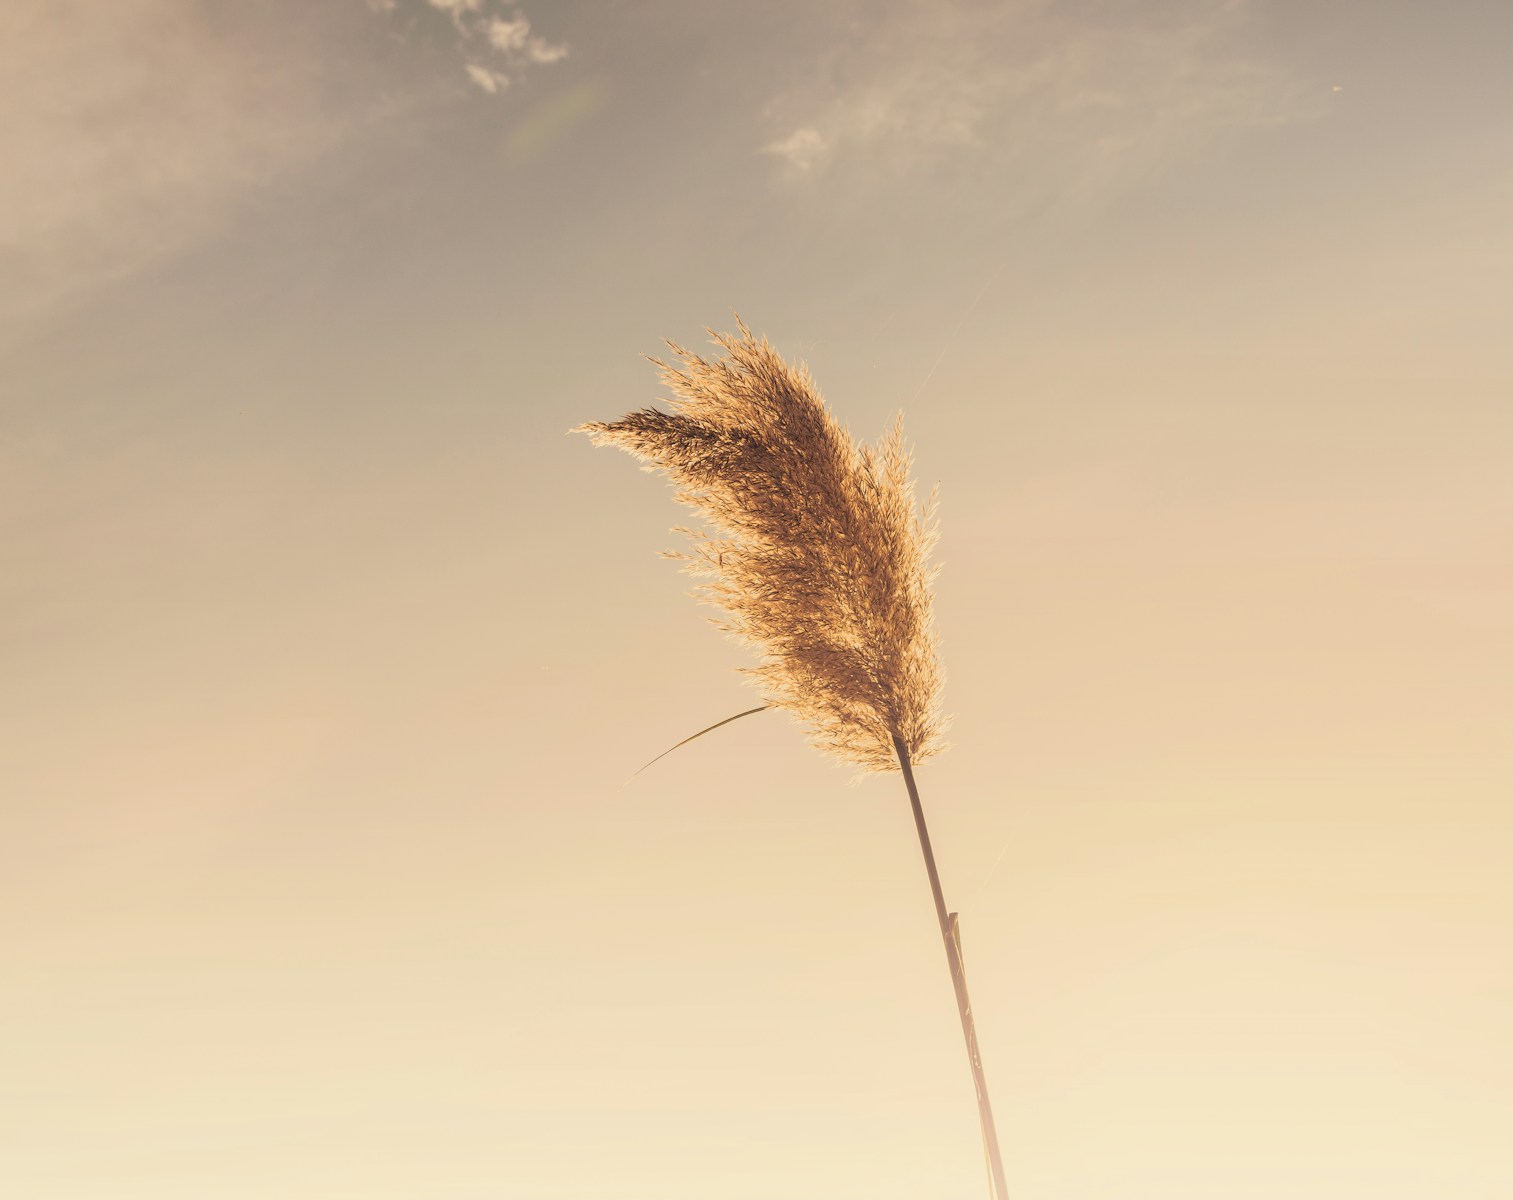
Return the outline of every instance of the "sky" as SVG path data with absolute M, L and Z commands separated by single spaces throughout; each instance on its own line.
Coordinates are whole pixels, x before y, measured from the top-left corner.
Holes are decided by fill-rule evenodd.
M 0 935 L 0 1191 L 32 1200 L 957 1200 L 987 1193 L 971 1084 L 907 799 L 896 775 L 851 782 L 778 713 L 745 718 L 626 778 L 674 741 L 758 702 L 664 550 L 684 518 L 663 481 L 565 431 L 656 402 L 662 338 L 697 348 L 739 316 L 810 370 L 841 421 L 872 439 L 902 410 L 921 485 L 941 487 L 939 618 L 954 748 L 918 771 L 948 904 L 960 917 L 978 1032 L 1014 1200 L 1506 1199 L 1513 1067 L 1513 355 L 1506 333 L 1513 310 L 1513 9 L 1494 0 L 802 3 L 127 0 L 92 6 L 11 0 L 0 29 Z

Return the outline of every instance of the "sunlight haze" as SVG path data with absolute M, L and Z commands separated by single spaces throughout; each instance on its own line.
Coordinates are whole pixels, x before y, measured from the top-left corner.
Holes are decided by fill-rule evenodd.
M 971 1082 L 909 806 L 896 775 L 850 785 L 779 712 L 747 716 L 626 777 L 683 737 L 760 702 L 736 671 L 752 658 L 713 629 L 665 550 L 687 518 L 662 479 L 566 430 L 659 402 L 653 357 L 744 321 L 812 374 L 841 423 L 871 441 L 902 411 L 922 490 L 940 484 L 939 617 L 952 748 L 918 770 L 947 902 L 956 910 L 1012 1200 L 1504 1200 L 1513 1195 L 1513 741 L 1513 7 L 1479 0 L 799 3 L 129 0 L 86 6 L 11 0 L 0 29 L 0 907 L 0 1195 L 39 1200 L 969 1200 L 988 1194 Z

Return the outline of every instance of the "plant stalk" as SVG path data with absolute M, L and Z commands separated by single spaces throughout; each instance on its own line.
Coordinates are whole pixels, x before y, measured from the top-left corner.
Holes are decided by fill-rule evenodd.
M 953 925 L 953 915 L 947 912 L 908 749 L 902 739 L 895 735 L 893 741 L 908 791 L 950 971 L 975 1089 L 983 1137 L 995 1200 L 1008 1200 L 1008 1196 L 994 1119 L 982 1065 L 959 945 Z

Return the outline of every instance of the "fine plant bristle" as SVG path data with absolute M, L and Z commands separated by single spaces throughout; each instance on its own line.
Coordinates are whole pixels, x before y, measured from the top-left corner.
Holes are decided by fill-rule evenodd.
M 618 445 L 677 486 L 677 499 L 695 510 L 714 532 L 679 529 L 692 539 L 690 552 L 669 554 L 703 580 L 697 595 L 725 612 L 714 624 L 761 651 L 761 664 L 747 670 L 769 704 L 794 714 L 814 746 L 866 771 L 898 770 L 896 735 L 916 762 L 944 749 L 940 667 L 932 611 L 935 495 L 922 510 L 915 501 L 901 420 L 874 446 L 858 444 L 832 416 L 803 365 L 792 367 L 738 319 L 739 335 L 708 332 L 725 356 L 711 362 L 669 341 L 676 365 L 653 359 L 672 394 L 670 414 L 648 407 L 616 421 L 579 425 L 598 445 Z

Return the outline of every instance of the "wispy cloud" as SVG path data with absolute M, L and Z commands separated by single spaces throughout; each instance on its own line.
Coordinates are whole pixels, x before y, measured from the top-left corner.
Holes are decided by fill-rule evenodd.
M 11 118 L 0 126 L 0 324 L 35 317 L 121 278 L 218 230 L 245 194 L 309 161 L 341 133 L 347 112 L 323 93 L 318 51 L 298 22 L 281 24 L 277 46 L 266 43 L 267 28 L 252 23 L 230 38 L 199 17 L 197 0 L 118 0 L 102 7 L 23 3 L 8 13 L 8 36 L 0 40 L 0 68 Z
M 490 94 L 495 94 L 509 84 L 508 77 L 501 73 L 469 62 L 466 66 L 466 71 L 470 79 L 479 87 Z
M 824 160 L 831 146 L 816 129 L 806 126 L 797 129 L 786 136 L 770 142 L 763 147 L 763 151 L 779 157 L 792 169 L 798 172 L 807 172 Z
M 526 50 L 529 57 L 532 62 L 543 64 L 551 64 L 560 61 L 568 55 L 568 47 L 564 44 L 550 44 L 538 37 L 532 37 L 527 40 Z
M 508 20 L 497 17 L 489 19 L 484 28 L 489 42 L 495 49 L 505 52 L 523 49 L 529 35 L 530 23 L 523 15 Z
M 1167 0 L 1124 11 L 1099 7 L 1095 19 L 1080 4 L 1022 0 L 1016 3 L 978 4 L 962 0 L 913 0 L 878 20 L 854 6 L 837 7 L 837 20 L 849 25 L 846 35 L 828 39 L 804 72 L 807 81 L 774 97 L 763 116 L 772 133 L 760 149 L 776 158 L 789 178 L 809 177 L 851 166 L 894 173 L 910 173 L 964 152 L 1050 163 L 1086 184 L 1196 142 L 1222 128 L 1286 119 L 1303 111 L 1298 87 L 1263 68 L 1244 52 L 1247 0 L 1210 5 Z
M 504 7 L 491 0 L 423 0 L 428 7 L 448 14 L 461 37 L 464 73 L 478 88 L 492 95 L 500 93 L 511 81 L 504 68 L 516 74 L 528 66 L 554 64 L 565 58 L 569 51 L 566 44 L 554 44 L 532 33 L 530 20 L 518 9 L 510 8 L 510 15 L 503 15 Z M 384 12 L 393 13 L 398 10 L 398 0 L 369 0 L 370 7 L 381 5 Z

